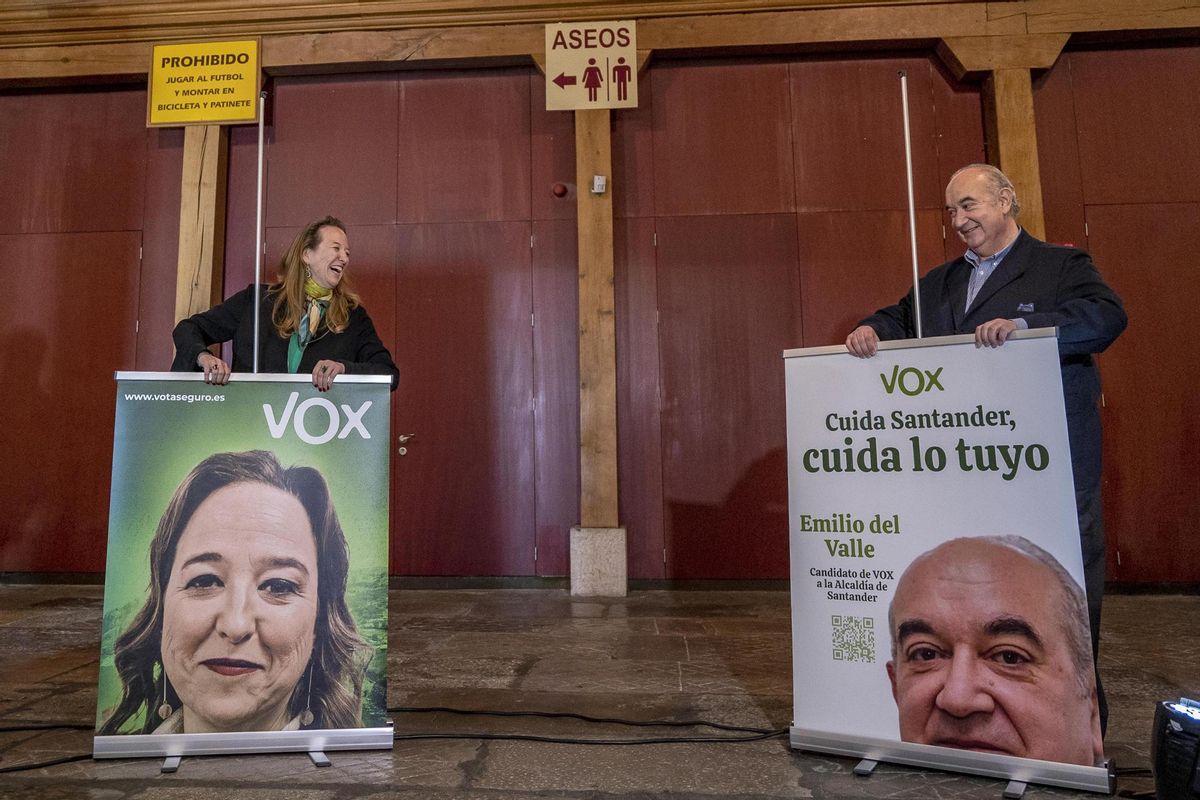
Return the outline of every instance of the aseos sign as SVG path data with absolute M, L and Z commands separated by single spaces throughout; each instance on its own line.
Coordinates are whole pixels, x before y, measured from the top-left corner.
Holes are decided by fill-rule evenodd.
M 630 108 L 638 106 L 636 26 L 634 21 L 613 21 L 547 25 L 545 31 L 545 67 L 548 110 L 570 110 L 596 108 Z

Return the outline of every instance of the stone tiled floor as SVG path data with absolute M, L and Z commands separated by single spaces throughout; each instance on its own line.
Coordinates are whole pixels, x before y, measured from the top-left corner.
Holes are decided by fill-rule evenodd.
M 389 706 L 556 711 L 635 719 L 702 719 L 770 729 L 787 728 L 791 718 L 789 609 L 786 592 L 638 592 L 619 600 L 573 600 L 562 590 L 406 590 L 391 592 Z M 392 752 L 334 753 L 332 768 L 316 769 L 304 755 L 191 758 L 173 775 L 159 775 L 157 760 L 81 761 L 0 776 L 0 796 L 16 798 L 191 798 L 313 800 L 377 797 L 470 798 L 552 797 L 557 798 L 998 798 L 1004 786 L 999 781 L 885 765 L 867 780 L 852 775 L 853 759 L 794 753 L 781 738 L 744 743 L 678 743 L 631 746 L 586 746 L 473 738 L 400 739 Z M 0 586 L 0 727 L 48 721 L 91 723 L 94 717 L 101 597 L 99 586 Z M 1147 766 L 1153 702 L 1182 695 L 1200 697 L 1200 596 L 1117 596 L 1106 601 L 1103 668 L 1113 710 L 1107 749 L 1121 767 Z M 606 738 L 720 734 L 706 729 L 642 729 L 564 719 L 493 717 L 408 712 L 394 714 L 398 736 L 443 732 Z M 0 733 L 0 768 L 91 751 L 88 730 Z M 1068 790 L 1029 787 L 1028 798 L 1081 797 Z M 1121 779 L 1121 791 L 1151 789 L 1149 780 Z

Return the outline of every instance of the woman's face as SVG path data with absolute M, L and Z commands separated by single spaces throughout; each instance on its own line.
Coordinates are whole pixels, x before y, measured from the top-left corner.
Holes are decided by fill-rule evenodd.
M 326 225 L 318 230 L 318 243 L 315 248 L 305 249 L 302 254 L 302 261 L 308 269 L 314 281 L 323 288 L 332 289 L 337 285 L 348 266 L 350 257 L 347 234 L 336 226 Z
M 288 699 L 307 667 L 312 650 L 318 606 L 318 571 L 313 531 L 303 506 L 293 495 L 259 482 L 239 482 L 217 490 L 199 505 L 181 535 L 165 592 L 161 654 L 167 675 L 184 708 L 184 732 L 255 730 L 276 730 L 286 725 Z

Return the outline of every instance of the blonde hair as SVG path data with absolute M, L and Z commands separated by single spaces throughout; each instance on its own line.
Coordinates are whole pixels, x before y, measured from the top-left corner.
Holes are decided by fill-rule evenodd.
M 315 250 L 322 242 L 322 229 L 333 226 L 346 233 L 346 226 L 335 217 L 327 216 L 306 226 L 295 238 L 280 260 L 278 281 L 269 287 L 275 295 L 272 313 L 272 321 L 279 336 L 285 338 L 291 336 L 299 327 L 306 315 L 307 303 L 304 287 L 308 273 L 303 261 L 304 250 Z M 324 323 L 331 332 L 339 333 L 347 327 L 351 310 L 360 305 L 360 299 L 348 282 L 347 276 L 343 274 L 342 278 L 334 288 L 324 318 Z

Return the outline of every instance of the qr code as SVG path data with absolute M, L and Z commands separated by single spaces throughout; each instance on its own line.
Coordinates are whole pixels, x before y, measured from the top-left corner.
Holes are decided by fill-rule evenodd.
M 832 615 L 832 635 L 833 657 L 835 661 L 875 662 L 875 620 L 871 617 L 858 617 L 843 615 Z

